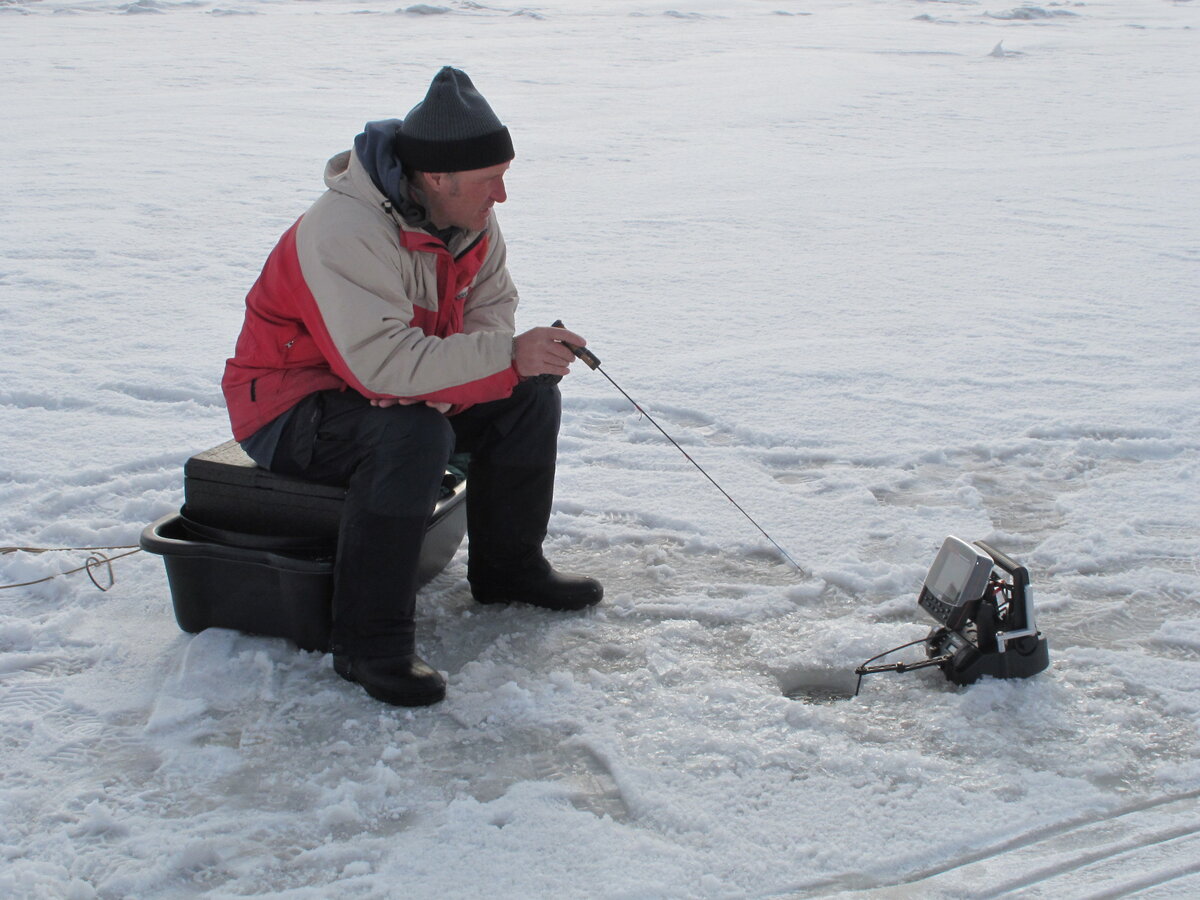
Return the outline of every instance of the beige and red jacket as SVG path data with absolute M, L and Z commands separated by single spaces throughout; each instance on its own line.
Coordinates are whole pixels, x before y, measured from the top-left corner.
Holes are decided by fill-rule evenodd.
M 325 170 L 326 193 L 281 237 L 247 297 L 245 321 L 233 357 L 227 361 L 222 383 L 235 439 L 244 440 L 312 392 L 329 388 L 354 389 L 369 398 L 395 397 L 451 403 L 451 415 L 469 405 L 508 397 L 519 379 L 511 360 L 517 292 L 507 272 L 505 246 L 493 212 L 483 232 L 459 232 L 448 247 L 430 234 L 403 221 L 351 150 L 331 158 Z

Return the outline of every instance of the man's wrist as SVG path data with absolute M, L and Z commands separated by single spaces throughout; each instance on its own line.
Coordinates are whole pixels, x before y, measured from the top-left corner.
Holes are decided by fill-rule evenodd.
M 517 361 L 517 354 L 518 348 L 516 335 L 512 338 L 511 363 L 511 367 L 514 373 L 516 374 L 519 381 L 525 381 L 527 377 L 520 373 Z

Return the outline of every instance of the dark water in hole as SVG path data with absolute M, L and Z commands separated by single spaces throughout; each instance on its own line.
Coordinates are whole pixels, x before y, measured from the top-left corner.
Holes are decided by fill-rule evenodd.
M 858 677 L 850 671 L 823 670 L 800 670 L 781 674 L 778 678 L 782 694 L 789 699 L 812 704 L 825 704 L 849 699 L 854 696 Z
M 847 690 L 840 687 L 820 686 L 800 686 L 783 692 L 785 697 L 789 699 L 812 704 L 826 704 L 853 698 L 854 694 L 853 687 Z

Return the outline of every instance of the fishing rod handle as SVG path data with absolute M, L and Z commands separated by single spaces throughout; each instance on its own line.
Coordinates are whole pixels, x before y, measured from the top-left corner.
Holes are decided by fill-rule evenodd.
M 601 363 L 600 359 L 590 351 L 585 348 L 574 345 L 567 342 L 563 341 L 563 345 L 567 347 L 575 356 L 581 360 L 593 370 L 598 369 Z M 552 327 L 561 328 L 566 328 L 561 319 L 552 322 Z

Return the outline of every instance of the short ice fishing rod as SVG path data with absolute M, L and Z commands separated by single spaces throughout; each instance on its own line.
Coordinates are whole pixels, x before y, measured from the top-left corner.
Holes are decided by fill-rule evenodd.
M 642 415 L 704 475 L 773 546 L 805 577 L 812 577 L 812 573 L 797 563 L 787 551 L 773 538 L 763 528 L 700 464 L 696 462 L 678 442 L 639 404 L 602 369 L 600 359 L 588 349 L 574 345 L 564 341 L 563 345 L 590 368 L 601 373 L 633 406 Z M 556 320 L 551 327 L 566 328 L 561 320 Z

